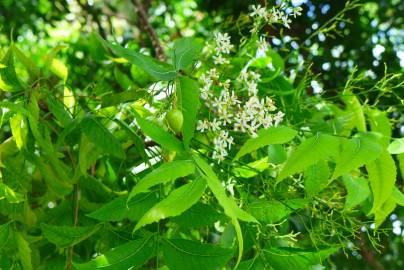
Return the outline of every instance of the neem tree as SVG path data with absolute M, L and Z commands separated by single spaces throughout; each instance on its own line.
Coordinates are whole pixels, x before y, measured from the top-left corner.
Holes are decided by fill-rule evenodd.
M 2 58 L 0 67 L 2 142 L 0 146 L 1 181 L 0 186 L 0 267 L 4 269 L 202 269 L 311 269 L 329 264 L 326 259 L 333 253 L 350 248 L 349 243 L 364 232 L 376 246 L 380 226 L 397 205 L 404 205 L 404 196 L 396 185 L 397 171 L 394 156 L 402 163 L 403 139 L 392 139 L 391 120 L 373 104 L 361 104 L 354 92 L 367 74 L 353 74 L 342 92 L 331 98 L 323 98 L 321 93 L 308 94 L 305 89 L 313 74 L 297 62 L 294 76 L 285 73 L 285 59 L 270 47 L 261 29 L 269 25 L 289 26 L 300 11 L 285 2 L 270 9 L 257 5 L 237 21 L 248 33 L 237 46 L 226 33 L 216 32 L 213 39 L 205 43 L 196 37 L 179 38 L 163 51 L 169 52 L 169 60 L 161 61 L 93 34 L 91 39 L 97 54 L 109 59 L 108 69 L 112 66 L 117 85 L 125 91 L 106 89 L 97 81 L 89 89 L 73 90 L 69 84 L 68 68 L 57 57 L 60 45 L 44 57 L 44 63 L 41 68 L 13 43 Z M 388 74 L 372 87 L 382 93 L 400 86 L 400 74 Z M 130 67 L 131 77 L 120 70 L 122 66 Z

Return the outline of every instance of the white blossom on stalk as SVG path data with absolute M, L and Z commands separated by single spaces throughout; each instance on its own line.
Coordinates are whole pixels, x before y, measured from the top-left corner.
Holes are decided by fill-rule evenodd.
M 283 121 L 283 118 L 285 114 L 283 112 L 279 111 L 274 117 L 275 125 L 276 126 Z
M 214 64 L 219 65 L 228 64 L 230 63 L 229 60 L 223 57 L 222 54 L 218 54 L 217 56 L 213 56 L 214 60 Z
M 196 129 L 201 132 L 205 132 L 204 131 L 209 129 L 210 125 L 209 126 L 209 121 L 205 119 L 206 120 L 201 121 L 203 120 L 199 120 L 197 123 L 197 125 Z

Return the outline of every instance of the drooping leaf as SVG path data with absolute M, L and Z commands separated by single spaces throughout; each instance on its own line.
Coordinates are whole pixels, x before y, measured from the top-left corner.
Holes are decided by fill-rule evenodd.
M 100 226 L 85 226 L 81 227 L 61 226 L 47 225 L 49 224 L 41 223 L 41 229 L 43 234 L 46 239 L 50 242 L 61 248 L 64 248 L 78 244 L 92 235 L 100 229 Z
M 1 182 L 0 183 L 0 200 L 5 199 L 10 203 L 19 203 L 25 201 L 25 199 L 23 195 L 15 191 L 9 187 L 5 184 Z
M 187 70 L 191 64 L 195 61 L 203 46 L 203 42 L 201 40 L 191 37 L 186 37 L 175 40 L 172 55 L 173 62 L 176 70 Z
M 202 178 L 198 178 L 190 183 L 186 184 L 181 187 L 174 190 L 164 199 L 154 206 L 148 211 L 145 214 L 139 221 L 136 225 L 135 231 L 144 226 L 151 223 L 156 222 L 162 219 L 179 215 L 188 209 L 198 201 L 202 195 L 206 187 L 206 181 Z
M 106 94 L 101 97 L 101 101 L 102 107 L 106 107 L 119 105 L 120 104 L 138 100 L 147 96 L 147 92 L 143 90 L 139 89 L 134 89 L 136 90 L 128 90 L 123 92 L 117 93 L 112 93 Z
M 401 206 L 404 206 L 404 194 L 396 187 L 394 187 L 393 189 L 392 196 L 393 200 L 394 198 L 395 203 L 396 203 Z
M 393 197 L 389 197 L 386 201 L 384 201 L 382 205 L 374 212 L 375 216 L 375 228 L 378 228 L 385 220 L 394 210 L 396 207 L 396 203 Z
M 81 121 L 80 126 L 82 131 L 91 142 L 98 147 L 102 149 L 107 153 L 119 158 L 123 159 L 125 158 L 125 154 L 120 143 L 110 131 L 105 127 L 96 119 L 90 116 L 87 116 Z
M 339 140 L 338 138 L 330 135 L 324 134 L 318 134 L 315 136 L 307 139 L 298 146 L 296 148 L 291 154 L 287 160 L 283 168 L 279 174 L 277 178 L 277 182 L 281 181 L 286 177 L 294 174 L 301 171 L 314 164 L 320 160 L 324 160 L 332 156 L 336 156 L 337 152 L 338 152 Z
M 263 254 L 272 268 L 278 270 L 287 270 L 294 269 L 309 270 L 316 266 L 320 266 L 325 259 L 332 254 L 338 251 L 338 248 L 331 248 L 319 250 L 306 250 L 295 248 L 276 248 L 274 247 L 269 249 L 263 249 Z
M 181 109 L 183 115 L 184 121 L 182 129 L 183 140 L 185 147 L 188 147 L 191 139 L 193 138 L 196 125 L 196 119 L 199 106 L 199 88 L 198 83 L 194 80 L 188 77 L 180 76 L 178 80 L 178 85 L 177 90 L 179 93 L 179 106 Z
M 360 204 L 364 201 L 369 197 L 371 193 L 370 192 L 369 184 L 367 180 L 362 178 L 358 178 L 354 179 L 351 175 L 344 175 L 342 179 L 347 190 L 347 194 L 345 203 L 344 208 L 344 210 L 348 210 Z
M 404 153 L 404 138 L 400 138 L 392 141 L 389 145 L 387 149 L 388 150 L 390 154 L 400 154 Z
M 64 81 L 62 82 L 66 82 L 68 75 L 68 70 L 64 63 L 59 60 L 55 58 L 53 58 L 49 67 L 49 70 L 53 73 L 58 77 Z
M 181 177 L 184 177 L 191 174 L 195 173 L 195 166 L 192 160 L 180 160 L 162 164 L 156 169 L 151 172 L 141 179 L 134 187 L 130 193 L 128 200 L 129 200 L 134 196 L 138 194 L 143 192 L 147 192 L 149 188 L 158 184 L 173 181 Z
M 153 237 L 144 238 L 135 240 L 116 247 L 108 251 L 104 254 L 99 256 L 92 260 L 86 263 L 78 264 L 80 263 L 74 263 L 74 269 L 79 270 L 95 270 L 99 269 L 108 270 L 118 270 L 129 269 L 134 267 L 141 266 L 150 258 L 152 257 L 155 251 L 155 242 Z
M 330 172 L 327 162 L 325 160 L 321 160 L 307 168 L 304 172 L 304 181 L 305 191 L 309 198 L 317 194 L 328 185 Z
M 120 221 L 126 218 L 130 220 L 135 221 L 139 220 L 150 208 L 158 202 L 156 195 L 153 193 L 144 193 L 136 196 L 128 201 L 128 196 L 120 196 L 116 198 L 105 204 L 95 211 L 87 215 L 92 218 L 102 221 Z
M 159 79 L 164 80 L 173 80 L 176 76 L 176 70 L 170 65 L 160 62 L 153 58 L 136 52 L 126 48 L 124 48 L 119 45 L 111 44 L 106 41 L 101 37 L 97 35 L 98 39 L 103 45 L 103 46 L 108 48 L 114 52 L 117 56 L 124 58 L 134 65 L 136 65 L 144 70 L 152 76 Z
M 394 184 L 396 180 L 396 169 L 394 161 L 390 154 L 385 150 L 384 150 L 376 160 L 367 164 L 366 167 L 368 174 L 371 189 L 373 196 L 373 205 L 372 209 L 369 213 L 376 213 L 381 207 L 390 197 L 393 190 Z
M 243 166 L 237 167 L 236 166 L 233 170 L 235 176 L 245 178 L 250 178 L 255 176 L 269 167 L 268 158 L 267 159 L 266 157 L 261 159 L 247 164 Z
M 258 149 L 267 145 L 274 144 L 282 144 L 287 142 L 293 139 L 297 135 L 296 131 L 288 127 L 279 126 L 277 127 L 270 127 L 267 129 L 261 129 L 258 133 L 258 137 L 250 139 L 244 144 L 236 155 L 234 160 L 238 160 L 241 157 Z
M 208 186 L 218 201 L 225 211 L 226 215 L 227 215 L 231 218 L 236 218 L 248 222 L 257 222 L 257 220 L 249 214 L 237 206 L 236 202 L 232 199 L 228 197 L 225 191 L 218 178 L 210 166 L 203 159 L 198 156 L 194 155 L 194 159 L 201 173 L 206 180 Z
M 135 114 L 136 120 L 138 124 L 144 133 L 156 142 L 169 150 L 177 151 L 179 152 L 183 151 L 183 146 L 181 142 L 174 136 L 166 131 L 161 127 L 157 125 L 152 122 L 141 117 L 136 113 Z
M 352 170 L 356 169 L 374 160 L 378 157 L 382 150 L 382 148 L 376 139 L 372 136 L 367 136 L 367 134 L 362 134 L 347 141 L 343 141 L 342 146 L 342 151 L 336 160 L 336 167 L 333 174 L 332 179 L 334 179 L 344 174 L 348 173 Z
M 185 270 L 193 269 L 194 270 L 221 269 L 233 255 L 233 249 L 223 248 L 215 245 L 202 243 L 194 241 L 182 239 L 165 239 L 162 246 L 164 259 L 170 269 Z

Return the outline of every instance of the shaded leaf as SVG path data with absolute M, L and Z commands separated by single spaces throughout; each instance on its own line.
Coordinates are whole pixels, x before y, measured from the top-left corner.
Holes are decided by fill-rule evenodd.
M 199 228 L 211 225 L 217 221 L 223 219 L 223 215 L 216 211 L 211 205 L 202 203 L 197 203 L 180 215 L 172 218 L 171 221 L 176 223 L 182 227 L 189 228 Z
M 344 175 L 342 179 L 347 190 L 347 194 L 345 203 L 344 210 L 349 210 L 365 201 L 370 195 L 370 190 L 368 181 L 366 179 L 360 178 L 355 179 L 350 175 Z
M 196 59 L 202 49 L 203 45 L 202 40 L 191 37 L 186 37 L 175 40 L 172 55 L 173 62 L 176 70 L 187 70 L 190 66 Z
M 95 211 L 87 215 L 92 218 L 102 221 L 120 221 L 126 218 L 133 220 L 139 220 L 151 207 L 157 203 L 157 196 L 153 193 L 147 193 L 143 194 L 140 194 L 128 201 L 128 196 L 120 196 L 105 204 Z
M 328 177 L 329 179 L 330 171 L 327 163 L 325 160 L 321 160 L 307 168 L 304 172 L 304 181 L 305 191 L 308 197 L 311 197 L 317 194 L 327 186 L 329 182 Z
M 404 206 L 404 194 L 396 187 L 394 187 L 393 189 L 392 196 L 393 200 L 394 198 L 395 203 L 396 203 L 401 206 Z
M 87 226 L 81 227 L 59 226 L 49 225 L 42 222 L 41 229 L 43 234 L 46 239 L 50 242 L 61 248 L 64 248 L 75 245 L 79 243 L 92 235 L 100 229 L 100 226 Z
M 116 247 L 112 249 L 90 261 L 82 264 L 74 263 L 74 268 L 77 270 L 94 270 L 98 269 L 111 270 L 124 270 L 132 268 L 138 266 L 142 266 L 146 262 L 153 256 L 155 249 L 155 243 L 152 237 L 135 240 Z
M 19 203 L 25 201 L 25 199 L 23 195 L 17 192 L 16 192 L 5 184 L 1 182 L 0 183 L 0 200 L 5 198 L 10 203 Z
M 396 205 L 395 199 L 391 197 L 390 197 L 385 201 L 384 201 L 382 205 L 374 212 L 375 216 L 375 228 L 378 228 L 395 209 Z
M 295 211 L 304 207 L 307 205 L 308 201 L 304 199 L 292 199 L 290 200 L 281 201 L 273 200 L 268 201 L 266 200 L 258 200 L 253 202 L 248 205 L 248 208 L 251 214 L 258 220 L 262 222 L 270 224 L 278 222 L 287 217 L 287 216 Z
M 162 246 L 164 259 L 170 269 L 181 270 L 187 270 L 192 269 L 194 270 L 221 269 L 233 255 L 233 249 L 223 248 L 210 244 L 204 244 L 194 241 L 182 239 L 165 239 Z
M 119 158 L 125 158 L 125 154 L 120 143 L 110 131 L 105 127 L 96 119 L 90 116 L 87 116 L 81 121 L 80 126 L 82 131 L 91 142 L 98 147 L 102 149 L 107 153 Z
M 31 249 L 29 244 L 22 234 L 16 232 L 15 235 L 17 247 L 17 254 L 16 254 L 20 261 L 22 266 L 23 270 L 33 270 L 31 255 Z

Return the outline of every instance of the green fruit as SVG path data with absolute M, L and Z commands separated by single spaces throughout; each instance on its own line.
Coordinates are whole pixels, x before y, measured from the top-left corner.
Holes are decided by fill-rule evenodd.
M 180 133 L 182 129 L 183 123 L 183 115 L 181 111 L 177 109 L 174 109 L 166 113 L 165 120 L 171 130 L 176 133 Z

